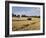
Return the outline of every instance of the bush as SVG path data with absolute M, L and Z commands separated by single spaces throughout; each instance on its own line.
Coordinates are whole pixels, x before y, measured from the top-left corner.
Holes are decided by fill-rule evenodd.
M 17 15 L 17 17 L 20 17 L 20 15 Z
M 31 18 L 26 19 L 29 20 L 31 20 Z

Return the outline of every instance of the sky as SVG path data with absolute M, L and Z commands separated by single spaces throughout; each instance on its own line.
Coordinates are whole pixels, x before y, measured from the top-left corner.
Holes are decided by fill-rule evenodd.
M 22 15 L 33 16 L 40 16 L 40 8 L 38 7 L 19 7 L 13 6 L 12 9 L 12 14 L 17 15 Z

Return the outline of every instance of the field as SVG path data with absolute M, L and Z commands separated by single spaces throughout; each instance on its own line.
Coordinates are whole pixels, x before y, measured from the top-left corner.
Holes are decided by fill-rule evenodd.
M 33 30 L 40 30 L 40 18 L 35 17 L 31 17 L 31 20 L 27 20 L 28 17 L 20 17 L 22 18 L 16 17 L 12 17 L 12 31 L 22 31 Z

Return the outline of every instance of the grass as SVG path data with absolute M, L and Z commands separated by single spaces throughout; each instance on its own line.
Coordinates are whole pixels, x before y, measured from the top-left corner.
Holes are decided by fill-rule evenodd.
M 28 17 L 20 17 L 22 18 L 13 17 L 12 22 L 12 30 L 15 31 L 21 31 L 32 30 L 40 30 L 40 18 L 35 18 L 33 16 L 31 20 L 27 20 Z

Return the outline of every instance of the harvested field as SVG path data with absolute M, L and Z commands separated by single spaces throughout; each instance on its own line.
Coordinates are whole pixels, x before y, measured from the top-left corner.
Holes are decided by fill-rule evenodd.
M 31 16 L 31 20 L 27 20 L 28 17 L 22 17 L 20 18 L 16 17 L 12 17 L 12 30 L 15 31 L 22 31 L 33 30 L 40 30 L 40 18 L 32 17 Z

